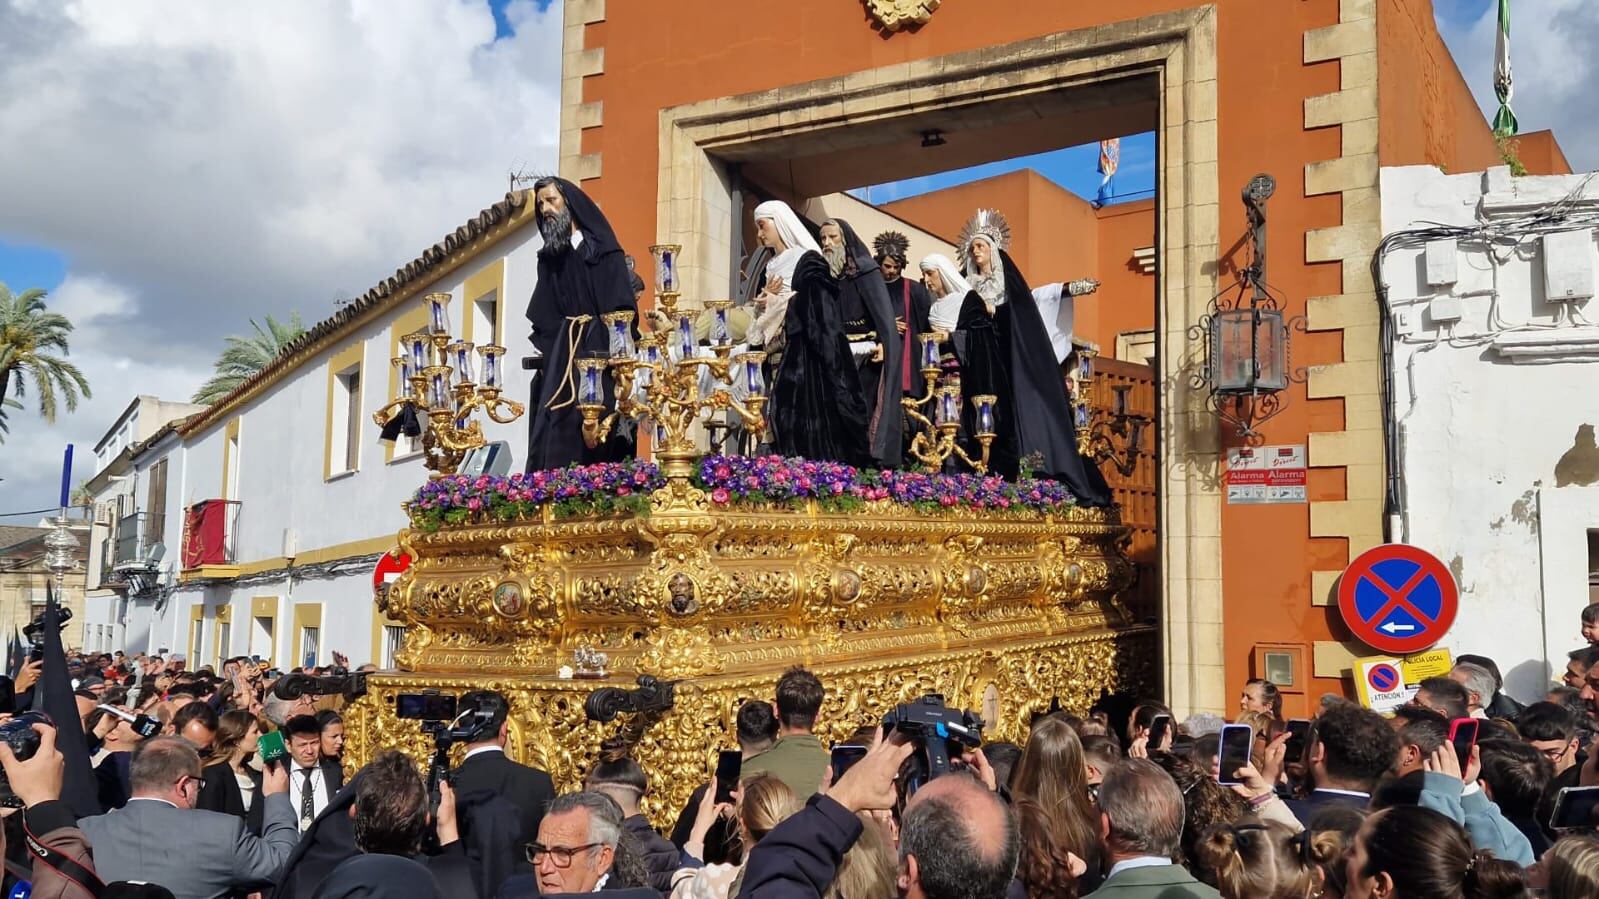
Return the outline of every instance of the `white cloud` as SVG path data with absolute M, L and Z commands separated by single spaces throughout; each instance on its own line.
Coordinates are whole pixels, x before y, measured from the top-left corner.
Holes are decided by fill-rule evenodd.
M 1599 170 L 1599 119 L 1590 114 L 1594 95 L 1599 92 L 1599 24 L 1592 0 L 1521 0 L 1513 6 L 1511 51 L 1515 91 L 1513 105 L 1523 133 L 1552 128 L 1575 171 Z M 1489 118 L 1498 108 L 1492 85 L 1498 7 L 1490 3 L 1474 22 L 1459 24 L 1440 19 L 1439 25 L 1457 63 Z
M 49 429 L 31 413 L 13 412 L 11 437 L 0 451 L 0 512 L 48 504 L 62 443 L 91 445 L 136 392 L 183 400 L 199 385 L 226 334 L 249 332 L 248 319 L 298 310 L 311 322 L 332 314 L 334 297 L 363 291 L 505 192 L 511 168 L 554 169 L 558 128 L 561 3 L 516 2 L 506 10 L 517 34 L 495 42 L 493 15 L 483 0 L 281 0 L 244 4 L 103 0 L 10 0 L 0 5 L 0 119 L 8 136 L 0 146 L 0 239 L 52 248 L 67 256 L 69 275 L 50 302 L 75 317 L 73 360 L 89 374 L 96 398 Z

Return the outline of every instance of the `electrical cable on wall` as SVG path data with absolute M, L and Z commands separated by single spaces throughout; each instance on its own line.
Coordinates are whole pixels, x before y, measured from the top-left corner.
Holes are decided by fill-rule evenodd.
M 1499 268 L 1514 255 L 1523 257 L 1533 241 L 1548 234 L 1599 227 L 1599 206 L 1578 207 L 1589 185 L 1599 173 L 1589 174 L 1561 199 L 1520 215 L 1489 219 L 1478 213 L 1478 222 L 1465 227 L 1434 223 L 1389 234 L 1379 244 L 1372 257 L 1371 274 L 1379 306 L 1380 390 L 1383 413 L 1384 462 L 1386 473 L 1383 525 L 1385 542 L 1392 539 L 1392 520 L 1404 510 L 1403 486 L 1399 471 L 1398 428 L 1403 419 L 1396 420 L 1394 407 L 1395 391 L 1393 365 L 1396 338 L 1393 305 L 1382 273 L 1388 255 L 1396 251 L 1421 249 L 1434 240 L 1453 240 L 1484 250 L 1494 280 L 1487 317 L 1489 330 L 1482 334 L 1458 337 L 1451 322 L 1446 340 L 1451 347 L 1462 348 L 1490 343 L 1501 334 L 1528 331 L 1544 331 L 1568 327 L 1592 326 L 1578 311 L 1557 303 L 1554 323 L 1507 323 L 1499 316 Z M 1415 394 L 1412 364 L 1416 356 L 1437 346 L 1437 339 L 1402 342 L 1423 344 L 1407 363 L 1412 398 Z M 1483 292 L 1468 292 L 1458 297 L 1480 296 Z

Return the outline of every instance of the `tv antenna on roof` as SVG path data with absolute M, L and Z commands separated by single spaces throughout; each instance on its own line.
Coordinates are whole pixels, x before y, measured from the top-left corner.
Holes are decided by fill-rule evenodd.
M 509 190 L 513 192 L 522 186 L 531 184 L 537 181 L 540 176 L 536 173 L 530 174 L 524 166 L 513 170 L 508 173 Z

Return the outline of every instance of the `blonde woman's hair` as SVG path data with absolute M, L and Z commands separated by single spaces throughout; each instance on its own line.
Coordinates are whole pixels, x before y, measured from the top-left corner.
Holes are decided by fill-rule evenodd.
M 863 826 L 861 836 L 845 855 L 836 875 L 822 899 L 867 899 L 896 896 L 897 861 L 888 835 L 881 822 L 864 814 L 858 816 Z
M 1599 839 L 1585 835 L 1573 835 L 1560 838 L 1539 859 L 1548 879 L 1547 896 L 1551 899 L 1577 899 L 1581 897 L 1599 896 Z
M 761 839 L 781 822 L 802 809 L 803 805 L 788 786 L 783 781 L 772 775 L 761 775 L 744 782 L 742 788 L 742 798 L 738 811 L 738 818 L 749 842 L 746 849 Z
M 1212 827 L 1193 847 L 1195 873 L 1204 881 L 1216 887 L 1225 899 L 1308 899 L 1320 885 L 1316 869 L 1318 860 L 1342 846 L 1335 834 L 1321 835 L 1308 832 L 1295 833 L 1283 823 L 1248 820 L 1235 825 Z

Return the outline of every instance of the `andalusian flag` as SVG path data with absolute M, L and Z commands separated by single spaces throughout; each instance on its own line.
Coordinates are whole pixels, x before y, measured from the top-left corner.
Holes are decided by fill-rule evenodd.
M 1120 141 L 1118 137 L 1101 141 L 1098 167 L 1098 171 L 1102 176 L 1102 180 L 1095 203 L 1100 206 L 1104 206 L 1110 197 L 1110 187 L 1119 166 L 1120 150 Z
M 1500 105 L 1493 122 L 1494 133 L 1502 138 L 1517 134 L 1519 126 L 1511 107 L 1513 95 L 1513 85 L 1510 55 L 1510 0 L 1498 0 L 1498 25 L 1494 79 L 1495 92 Z

